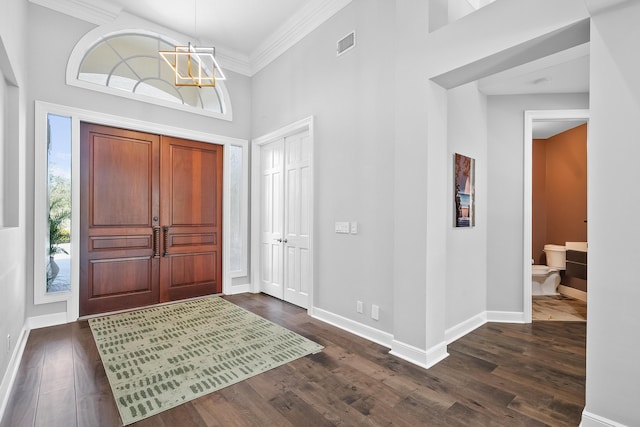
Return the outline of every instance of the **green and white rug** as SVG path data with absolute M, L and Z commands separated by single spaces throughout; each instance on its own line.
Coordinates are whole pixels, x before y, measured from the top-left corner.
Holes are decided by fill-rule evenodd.
M 124 426 L 243 380 L 306 355 L 318 352 L 324 347 L 218 297 L 212 297 L 91 319 L 89 323 L 118 407 Z

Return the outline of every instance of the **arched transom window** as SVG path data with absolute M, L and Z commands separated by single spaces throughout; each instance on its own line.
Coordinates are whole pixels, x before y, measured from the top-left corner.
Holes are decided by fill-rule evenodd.
M 101 37 L 86 49 L 75 74 L 75 79 L 69 83 L 91 89 L 103 91 L 144 101 L 187 110 L 201 114 L 231 120 L 230 107 L 226 105 L 228 96 L 223 82 L 219 81 L 215 87 L 204 87 L 174 86 L 174 73 L 157 52 L 164 50 L 173 50 L 175 45 L 159 35 L 129 31 L 110 34 Z M 74 52 L 70 61 L 70 67 L 73 60 L 73 56 L 83 52 Z

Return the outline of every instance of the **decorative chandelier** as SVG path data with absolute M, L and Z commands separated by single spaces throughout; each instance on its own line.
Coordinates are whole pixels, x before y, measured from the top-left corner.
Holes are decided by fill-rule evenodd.
M 158 51 L 162 57 L 173 70 L 175 77 L 175 86 L 181 86 L 214 87 L 216 84 L 216 80 L 226 80 L 225 76 L 218 64 L 215 58 L 215 47 L 197 47 L 188 42 L 188 46 L 176 46 L 173 51 Z M 197 0 L 194 0 L 194 32 L 197 36 Z
M 216 80 L 225 80 L 225 77 L 215 58 L 215 47 L 198 47 L 194 46 L 189 43 L 188 46 L 176 46 L 173 51 L 160 51 L 159 53 L 175 73 L 175 86 L 185 86 L 212 87 L 216 85 Z

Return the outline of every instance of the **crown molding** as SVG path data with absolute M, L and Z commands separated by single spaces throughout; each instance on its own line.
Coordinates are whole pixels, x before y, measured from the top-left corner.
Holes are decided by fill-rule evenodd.
M 251 54 L 249 58 L 251 66 L 251 75 L 254 75 L 330 18 L 349 4 L 353 0 L 322 0 L 309 5 L 291 17 L 270 36 Z
M 83 0 L 29 0 L 30 2 L 56 11 L 97 25 L 109 23 L 116 19 L 122 10 L 122 8 L 109 3 L 94 0 L 90 3 Z
M 247 56 L 223 47 L 216 47 L 215 55 L 221 67 L 225 70 L 229 70 L 248 77 L 252 77 L 251 69 L 251 65 Z

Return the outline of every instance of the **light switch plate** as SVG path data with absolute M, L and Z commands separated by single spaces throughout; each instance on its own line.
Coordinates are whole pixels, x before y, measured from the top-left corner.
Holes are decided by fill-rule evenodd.
M 353 234 L 357 234 L 358 232 L 358 222 L 356 221 L 352 221 L 350 224 L 350 233 Z
M 349 234 L 350 227 L 350 223 L 348 222 L 335 222 L 335 233 L 344 234 Z

